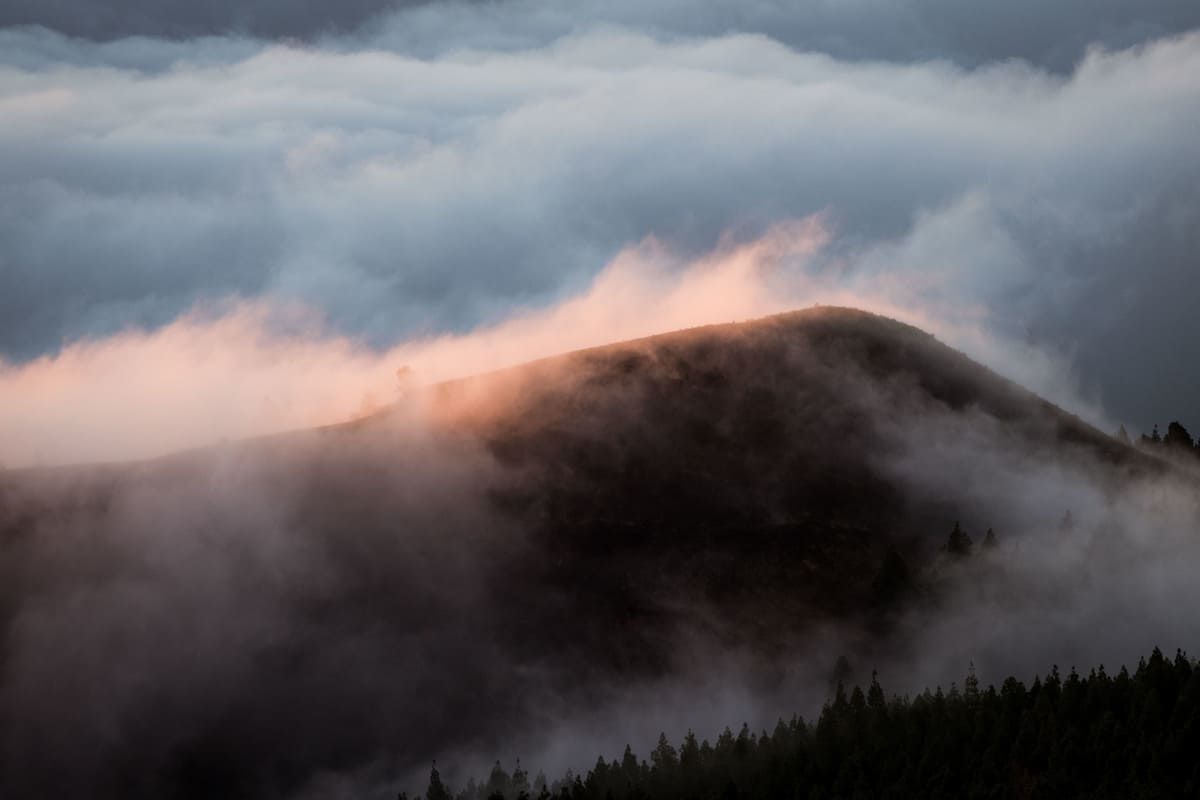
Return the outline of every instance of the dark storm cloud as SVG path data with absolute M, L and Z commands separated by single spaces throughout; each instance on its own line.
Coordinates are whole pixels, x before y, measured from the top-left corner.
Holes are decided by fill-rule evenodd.
M 282 37 L 305 37 L 353 29 L 379 13 L 413 4 L 413 0 L 343 0 L 315 3 L 304 0 L 254 0 L 248 3 L 229 0 L 194 2 L 187 0 L 116 0 L 100 3 L 83 0 L 6 0 L 0 7 L 0 26 L 42 26 L 71 36 L 99 40 L 136 36 L 179 38 L 236 33 L 273 38 Z
M 740 32 L 765 35 L 796 49 L 820 52 L 848 60 L 890 60 L 906 62 L 942 59 L 967 67 L 1016 58 L 1056 72 L 1068 72 L 1091 45 L 1125 48 L 1158 37 L 1184 32 L 1200 25 L 1200 9 L 1186 0 L 1153 0 L 1142 4 L 1123 0 L 1058 0 L 1046 3 L 1030 0 L 1008 3 L 948 0 L 865 0 L 861 2 L 830 2 L 823 0 L 692 3 L 685 0 L 594 2 L 555 4 L 531 0 L 511 0 L 479 10 L 466 3 L 445 3 L 423 8 L 381 22 L 391 39 L 416 52 L 437 53 L 449 46 L 527 47 L 598 24 L 624 26 L 664 36 L 714 36 Z
M 909 61 L 944 59 L 966 66 L 1018 58 L 1061 73 L 1069 70 L 1092 44 L 1120 48 L 1200 26 L 1200 9 L 1191 0 L 1067 0 L 996 3 L 949 0 L 868 0 L 846 4 L 824 0 L 693 3 L 680 0 L 556 3 L 539 0 L 504 0 L 486 3 L 409 0 L 347 0 L 335 3 L 313 3 L 300 0 L 264 0 L 196 3 L 179 0 L 120 0 L 99 4 L 85 0 L 8 0 L 0 6 L 0 26 L 40 26 L 72 36 L 101 41 L 133 36 L 183 38 L 234 33 L 272 39 L 292 37 L 309 38 L 383 25 L 395 42 L 412 52 L 431 54 L 462 46 L 534 47 L 591 25 L 619 25 L 664 35 L 709 36 L 737 33 L 764 34 L 797 49 L 823 52 L 841 58 Z

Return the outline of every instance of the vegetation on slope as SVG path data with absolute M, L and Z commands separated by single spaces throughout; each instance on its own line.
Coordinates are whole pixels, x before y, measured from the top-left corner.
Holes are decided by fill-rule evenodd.
M 1112 676 L 1101 666 L 1082 676 L 1073 669 L 1063 678 L 1057 667 L 1028 686 L 1011 676 L 997 687 L 981 687 L 972 670 L 960 688 L 928 690 L 915 697 L 888 697 L 878 681 L 848 690 L 840 684 L 815 721 L 780 719 L 773 731 L 725 730 L 711 743 L 689 732 L 677 748 L 664 735 L 645 761 L 629 750 L 609 761 L 601 756 L 585 776 L 569 775 L 549 785 L 541 775 L 531 783 L 520 766 L 510 775 L 497 763 L 487 781 L 452 794 L 434 769 L 425 800 L 677 800 L 798 799 L 936 798 L 1200 798 L 1200 664 L 1178 651 L 1172 660 L 1156 649 L 1131 674 L 1124 668 Z

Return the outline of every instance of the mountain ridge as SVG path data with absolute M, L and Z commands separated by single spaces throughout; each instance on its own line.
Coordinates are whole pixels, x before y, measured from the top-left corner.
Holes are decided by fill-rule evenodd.
M 70 789 L 95 796 L 259 796 L 264 784 L 283 797 L 323 770 L 352 770 L 381 759 L 412 765 L 464 744 L 464 730 L 483 745 L 535 720 L 544 707 L 593 708 L 621 686 L 645 685 L 736 656 L 756 665 L 754 680 L 773 687 L 786 679 L 786 660 L 829 629 L 866 648 L 904 647 L 904 620 L 936 599 L 924 576 L 944 562 L 946 537 L 959 521 L 971 532 L 995 526 L 1002 553 L 1009 539 L 1054 535 L 1064 509 L 1054 492 L 1034 504 L 1034 521 L 977 492 L 964 465 L 988 456 L 1085 472 L 1114 495 L 1129 477 L 1161 471 L 1160 461 L 1119 443 L 913 327 L 863 312 L 816 309 L 743 323 L 703 327 L 588 349 L 434 387 L 416 403 L 354 422 L 126 464 L 0 474 L 0 719 L 16 730 L 37 712 L 62 723 L 14 743 L 1 767 L 47 796 Z M 37 754 L 64 740 L 86 754 L 70 783 Z

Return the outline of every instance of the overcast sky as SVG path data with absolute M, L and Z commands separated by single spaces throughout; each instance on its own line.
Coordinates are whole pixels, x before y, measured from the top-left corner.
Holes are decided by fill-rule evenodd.
M 0 357 L 14 366 L 135 327 L 155 331 L 192 310 L 237 301 L 310 307 L 327 318 L 329 331 L 381 349 L 415 336 L 465 331 L 559 302 L 583 290 L 623 249 L 652 237 L 677 254 L 699 257 L 730 237 L 748 241 L 779 223 L 820 214 L 830 233 L 822 253 L 797 267 L 855 286 L 905 286 L 897 300 L 933 314 L 968 310 L 995 338 L 1053 353 L 1086 397 L 1135 429 L 1178 417 L 1200 429 L 1200 46 L 1200 5 L 1193 0 L 1019 0 L 1007 3 L 913 0 L 709 2 L 695 8 L 675 0 L 625 2 L 341 3 L 0 0 Z

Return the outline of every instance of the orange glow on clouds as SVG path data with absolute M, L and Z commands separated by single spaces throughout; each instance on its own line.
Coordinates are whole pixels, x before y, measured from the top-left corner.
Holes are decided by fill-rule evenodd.
M 107 338 L 75 342 L 56 355 L 19 365 L 0 364 L 0 463 L 7 467 L 138 458 L 233 439 L 342 421 L 380 408 L 397 398 L 396 369 L 406 365 L 417 384 L 428 384 L 491 370 L 558 353 L 703 324 L 744 320 L 818 302 L 858 306 L 929 327 L 928 320 L 893 306 L 882 294 L 820 285 L 805 277 L 804 264 L 828 242 L 827 228 L 819 216 L 782 224 L 750 243 L 722 242 L 712 254 L 686 264 L 652 238 L 622 252 L 600 272 L 586 292 L 546 309 L 519 314 L 499 324 L 464 334 L 406 342 L 380 353 L 346 337 L 325 334 L 312 316 L 300 332 L 272 333 L 270 323 L 280 310 L 246 302 L 215 320 L 192 312 L 156 332 L 131 331 Z M 304 313 L 292 310 L 288 321 L 304 320 Z

